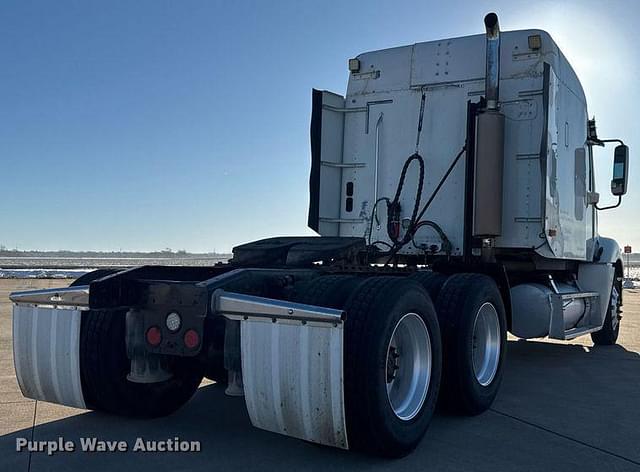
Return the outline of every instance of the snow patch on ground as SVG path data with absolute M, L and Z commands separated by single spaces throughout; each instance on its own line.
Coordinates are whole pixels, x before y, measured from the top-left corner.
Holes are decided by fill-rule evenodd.
M 40 268 L 18 269 L 6 269 L 0 268 L 0 279 L 46 279 L 50 278 L 55 279 L 74 279 L 96 269 L 90 268 L 68 269 L 48 269 Z
M 625 279 L 623 283 L 623 288 L 626 289 L 636 289 L 640 288 L 640 281 L 636 280 L 629 279 Z

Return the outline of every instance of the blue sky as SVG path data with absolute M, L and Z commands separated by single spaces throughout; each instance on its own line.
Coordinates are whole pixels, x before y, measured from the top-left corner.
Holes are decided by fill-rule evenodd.
M 460 1 L 434 2 L 258 1 L 2 1 L 0 9 L 0 245 L 25 249 L 155 250 L 167 247 L 197 251 L 229 251 L 233 245 L 267 236 L 311 234 L 306 225 L 309 154 L 308 131 L 312 87 L 344 92 L 348 76 L 346 60 L 361 52 L 439 38 L 482 33 L 484 13 L 498 11 L 502 29 L 539 28 L 550 31 L 580 76 L 589 100 L 590 114 L 598 117 L 600 137 L 622 137 L 631 147 L 630 191 L 619 210 L 600 213 L 601 233 L 640 248 L 640 191 L 636 186 L 640 148 L 638 117 L 640 61 L 638 23 L 640 12 L 636 2 Z M 608 185 L 611 174 L 612 148 L 597 154 L 598 185 L 603 201 L 610 201 Z

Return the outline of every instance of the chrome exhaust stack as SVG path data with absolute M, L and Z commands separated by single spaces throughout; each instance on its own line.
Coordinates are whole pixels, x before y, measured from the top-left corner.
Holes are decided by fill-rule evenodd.
M 498 18 L 495 13 L 489 13 L 484 20 L 486 31 L 486 66 L 485 91 L 486 107 L 480 110 L 476 119 L 476 131 L 474 177 L 474 199 L 472 235 L 477 238 L 488 239 L 499 237 L 502 233 L 503 181 L 505 117 L 499 110 L 500 39 L 500 32 Z
M 486 79 L 485 92 L 487 103 L 487 109 L 492 110 L 498 109 L 499 91 L 500 57 L 500 30 L 498 18 L 496 14 L 492 12 L 486 15 L 484 20 L 486 31 Z

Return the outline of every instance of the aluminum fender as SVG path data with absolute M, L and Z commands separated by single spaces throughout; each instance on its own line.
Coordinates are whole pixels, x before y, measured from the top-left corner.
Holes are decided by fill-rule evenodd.
M 622 251 L 617 242 L 613 239 L 599 236 L 596 241 L 596 244 L 594 256 L 595 262 L 615 264 L 617 261 L 622 260 Z M 600 247 L 603 251 L 600 253 Z M 598 259 L 599 252 L 600 254 Z
M 326 308 L 220 291 L 215 294 L 216 312 L 241 323 L 241 358 L 245 400 L 252 424 L 262 429 L 325 445 L 348 449 L 343 390 L 343 311 Z
M 600 300 L 598 318 L 591 320 L 594 325 L 602 326 L 604 321 L 609 304 L 615 270 L 614 265 L 609 263 L 584 263 L 579 265 L 578 272 L 578 284 L 582 290 L 597 292 Z M 614 240 L 608 240 L 617 245 Z
M 22 393 L 25 397 L 80 408 L 86 408 L 81 386 L 79 353 L 81 309 L 65 309 L 27 304 L 13 304 L 13 350 L 16 375 Z

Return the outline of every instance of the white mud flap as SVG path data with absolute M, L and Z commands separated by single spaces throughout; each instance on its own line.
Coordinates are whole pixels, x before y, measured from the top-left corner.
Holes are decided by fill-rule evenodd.
M 29 303 L 15 303 L 13 309 L 13 350 L 16 375 L 22 393 L 25 397 L 80 408 L 86 408 L 83 396 L 80 375 L 79 345 L 80 339 L 80 325 L 83 306 L 53 306 L 50 301 L 48 306 Z M 41 297 L 46 291 L 11 294 L 11 300 L 24 302 L 26 294 L 37 294 Z M 48 291 L 52 297 L 62 298 L 57 291 Z M 72 291 L 63 291 L 70 295 Z
M 246 405 L 253 425 L 262 429 L 325 445 L 348 449 L 346 432 L 343 389 L 343 312 L 338 310 L 219 291 L 216 295 L 217 312 L 241 323 L 241 346 L 242 372 Z

